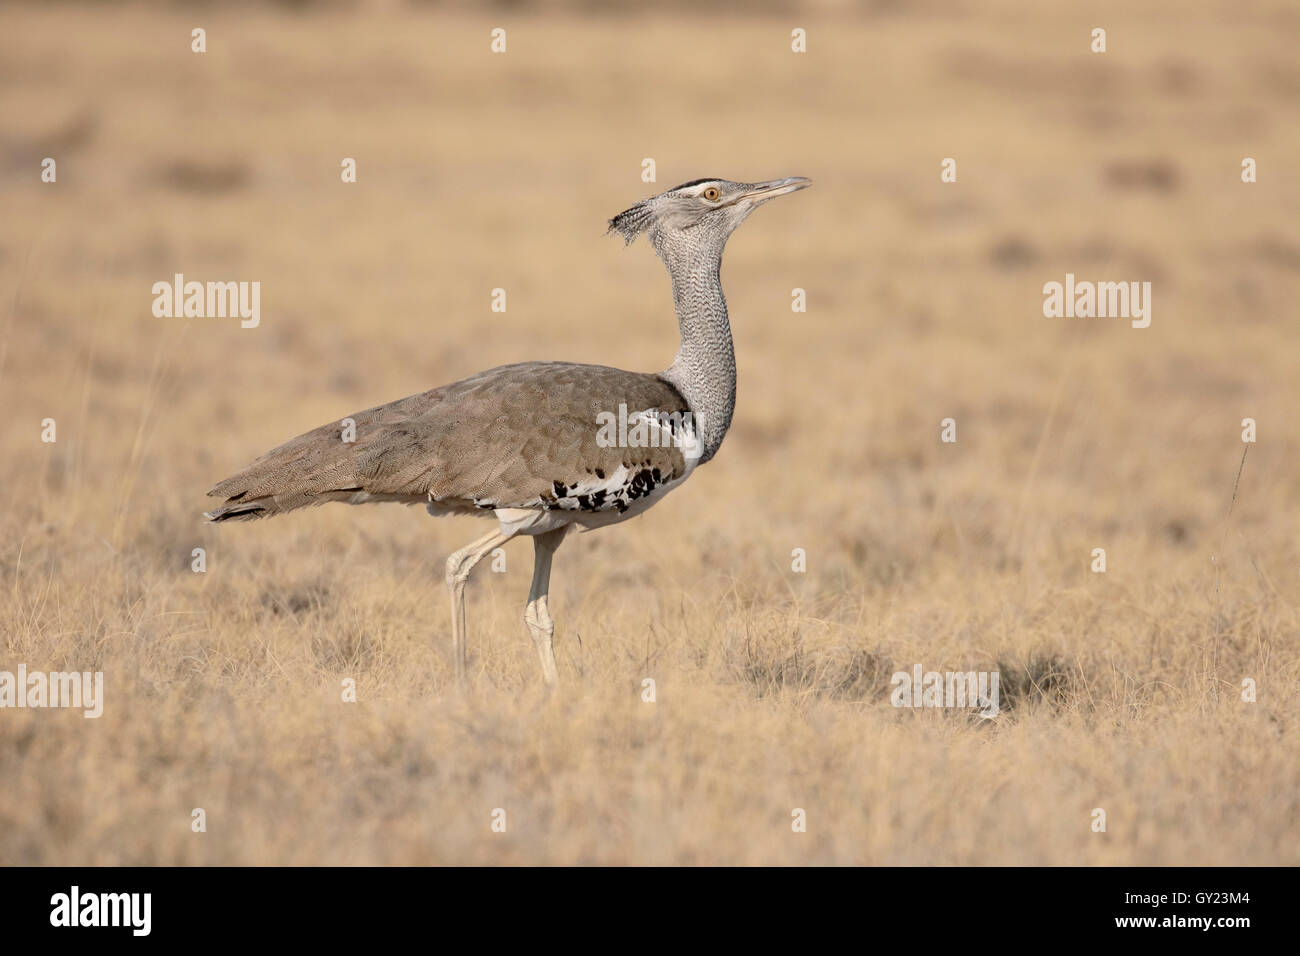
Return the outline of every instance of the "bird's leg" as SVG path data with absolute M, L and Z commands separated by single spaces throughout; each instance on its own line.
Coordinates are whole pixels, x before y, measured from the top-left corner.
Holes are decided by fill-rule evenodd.
M 464 683 L 467 667 L 466 623 L 464 601 L 465 584 L 473 567 L 492 550 L 507 542 L 513 536 L 494 530 L 454 553 L 446 561 L 446 579 L 451 595 L 453 650 L 457 682 Z
M 548 594 L 552 558 L 568 529 L 567 525 L 555 530 L 534 536 L 535 554 L 534 572 L 529 597 L 524 616 L 540 658 L 545 682 L 549 689 L 555 687 L 558 677 L 553 648 L 554 623 L 550 616 L 548 608 Z

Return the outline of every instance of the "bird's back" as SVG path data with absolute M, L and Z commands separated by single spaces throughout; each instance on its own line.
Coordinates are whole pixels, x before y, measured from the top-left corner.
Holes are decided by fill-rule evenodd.
M 519 508 L 625 512 L 629 502 L 687 474 L 692 463 L 679 446 L 626 446 L 601 439 L 601 417 L 649 410 L 689 420 L 689 409 L 677 388 L 657 376 L 600 366 L 552 362 L 535 362 L 498 367 L 457 382 L 347 416 L 355 422 L 355 441 L 344 441 L 342 421 L 321 426 L 275 448 L 208 492 L 227 501 L 207 516 L 215 521 L 264 517 L 328 501 L 378 501 L 427 502 L 445 512 Z

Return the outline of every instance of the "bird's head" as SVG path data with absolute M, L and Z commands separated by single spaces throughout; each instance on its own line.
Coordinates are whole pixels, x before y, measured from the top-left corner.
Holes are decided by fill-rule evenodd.
M 778 196 L 785 195 L 811 185 L 811 180 L 800 176 L 756 183 L 740 183 L 719 179 L 703 179 L 691 181 L 644 200 L 609 220 L 609 231 L 620 233 L 628 244 L 644 231 L 661 256 L 667 258 L 670 253 L 679 248 L 721 247 L 734 229 L 758 206 Z

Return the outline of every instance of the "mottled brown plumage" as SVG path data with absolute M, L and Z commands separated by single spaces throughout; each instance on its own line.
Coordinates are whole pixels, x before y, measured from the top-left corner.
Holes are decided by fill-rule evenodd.
M 447 385 L 347 416 L 355 422 L 355 443 L 342 441 L 342 420 L 309 431 L 268 452 L 238 474 L 217 484 L 208 494 L 228 500 L 208 515 L 214 520 L 261 518 L 324 502 L 389 500 L 436 504 L 441 510 L 487 512 L 494 508 L 545 508 L 558 483 L 570 487 L 625 466 L 658 469 L 665 483 L 684 473 L 683 451 L 677 447 L 605 448 L 598 443 L 598 414 L 647 410 L 679 415 L 689 410 L 677 389 L 656 376 L 591 365 L 541 362 L 502 366 Z

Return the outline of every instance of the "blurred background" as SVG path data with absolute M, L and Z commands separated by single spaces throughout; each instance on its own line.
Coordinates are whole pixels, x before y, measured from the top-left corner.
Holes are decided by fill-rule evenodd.
M 1300 292 L 1300 11 L 1291 3 L 767 2 L 758 4 L 410 3 L 202 4 L 19 3 L 0 6 L 0 394 L 4 402 L 0 662 L 107 671 L 106 717 L 24 712 L 0 718 L 0 861 L 28 863 L 527 862 L 1296 862 L 1300 455 L 1296 293 Z M 755 180 L 809 175 L 815 188 L 765 207 L 733 236 L 723 268 L 741 376 L 736 423 L 717 460 L 647 516 L 617 530 L 570 540 L 558 556 L 552 598 L 566 699 L 541 710 L 532 651 L 519 620 L 531 563 L 525 545 L 511 545 L 508 574 L 481 573 L 471 589 L 471 640 L 482 692 L 468 702 L 449 697 L 442 558 L 482 529 L 400 508 L 326 509 L 234 529 L 199 524 L 206 489 L 280 441 L 346 414 L 509 362 L 556 358 L 652 371 L 668 365 L 678 344 L 666 274 L 647 248 L 603 236 L 606 220 L 642 197 L 698 177 Z M 991 734 L 946 716 L 889 709 L 887 674 L 919 663 L 943 670 L 1003 666 L 1021 715 Z M 1069 273 L 1081 280 L 1152 282 L 1152 321 L 1043 318 L 1043 285 Z M 261 282 L 261 321 L 154 318 L 152 283 L 186 279 Z M 484 844 L 479 805 L 519 807 L 519 835 Z M 789 846 L 789 807 L 811 804 L 837 824 Z M 1117 808 L 1108 842 L 1076 825 L 1103 798 Z M 191 807 L 217 807 L 225 836 L 192 839 Z M 672 691 L 648 719 L 635 691 L 648 671 Z M 351 675 L 365 688 L 356 711 L 341 713 L 334 687 Z M 1246 416 L 1259 425 L 1228 520 Z M 1253 709 L 1237 702 L 1243 675 L 1269 688 Z M 809 553 L 808 573 L 790 573 L 791 549 Z M 1107 549 L 1107 574 L 1089 572 L 1094 547 Z M 192 548 L 206 548 L 208 572 L 191 573 Z M 41 182 L 42 158 L 57 159 L 57 183 Z M 806 289 L 807 313 L 791 313 L 791 289 Z M 492 289 L 507 290 L 508 312 L 490 312 Z M 58 442 L 40 442 L 42 419 L 56 419 Z M 356 159 L 357 183 L 340 181 L 343 158 Z M 957 182 L 939 181 L 944 158 L 956 159 Z M 1257 161 L 1258 182 L 1242 183 L 1243 158 Z M 938 441 L 949 416 L 959 441 Z

